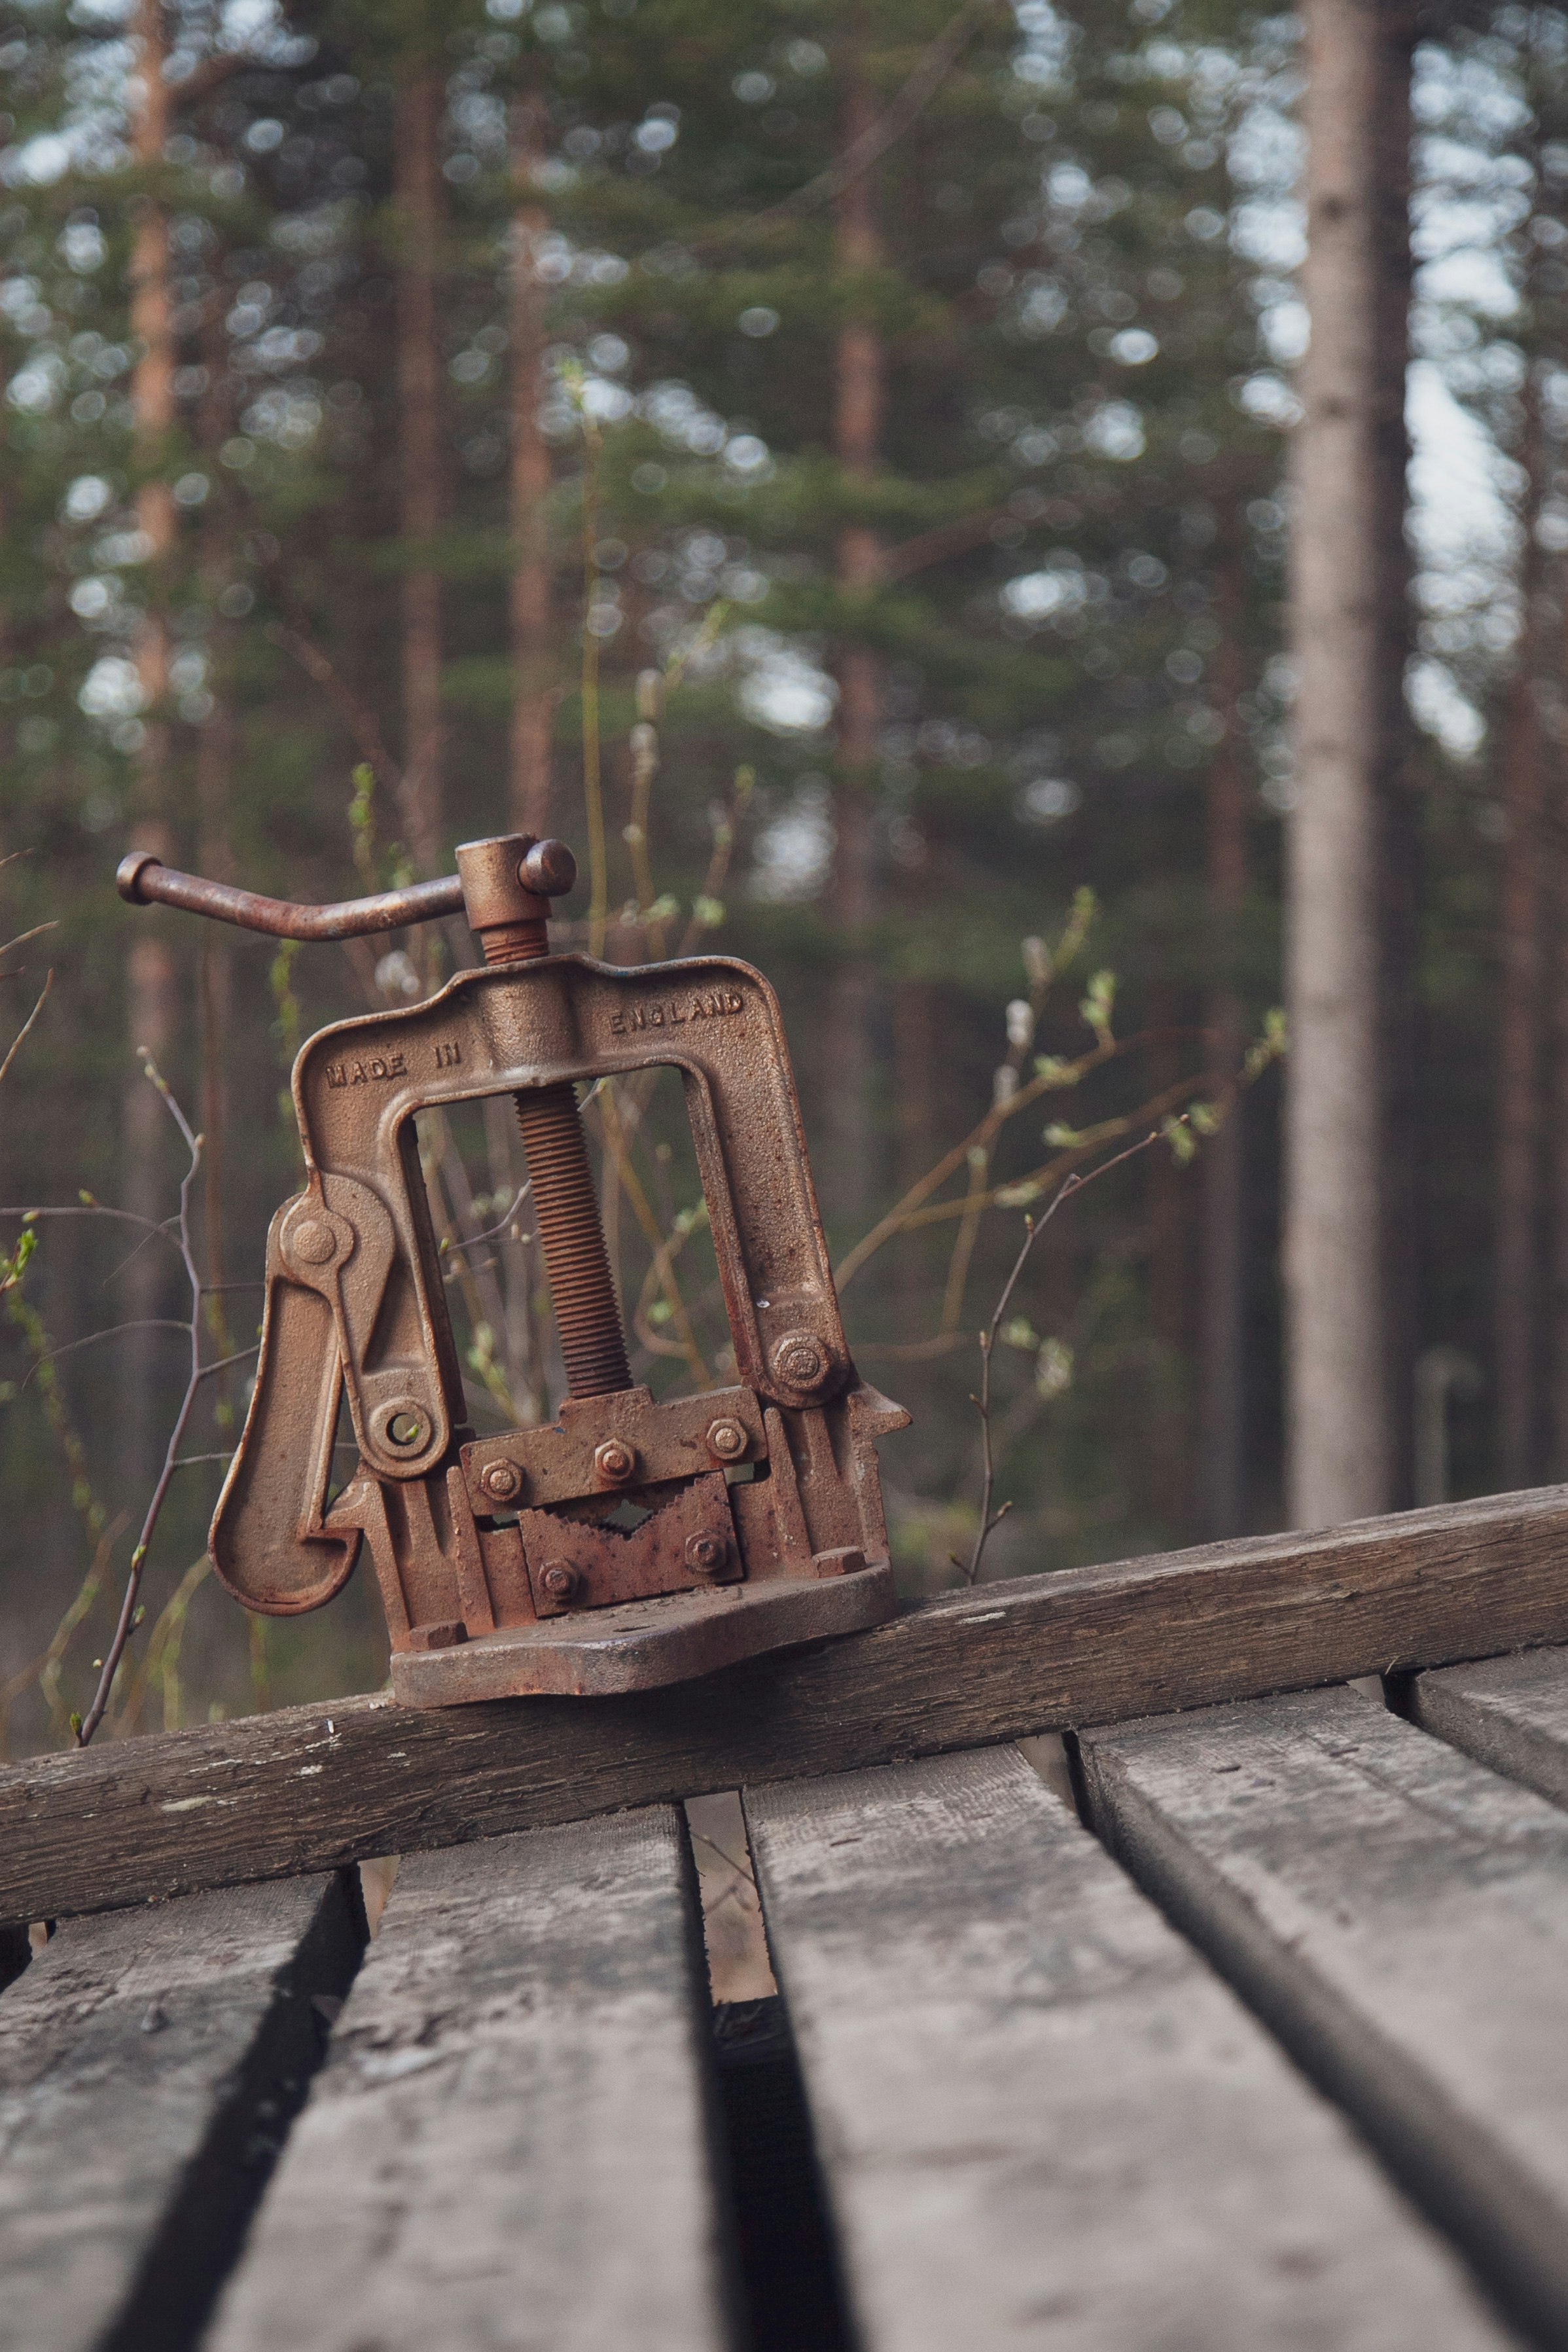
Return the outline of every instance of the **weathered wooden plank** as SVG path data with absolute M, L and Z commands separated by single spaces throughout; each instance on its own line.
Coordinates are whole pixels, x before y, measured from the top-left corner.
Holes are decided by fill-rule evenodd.
M 1506 2302 L 1547 2343 L 1568 2342 L 1568 1817 L 1352 1691 L 1306 1694 L 1087 1734 L 1080 1742 L 1090 1801 L 1113 1848 L 1186 1931 L 1205 1947 L 1311 2073 L 1359 2121 L 1415 2196 L 1454 2233 Z
M 326 2036 L 314 2000 L 342 1996 L 356 1965 L 361 1941 L 344 1887 L 333 1878 L 226 1891 L 66 1924 L 0 2003 L 0 2340 L 30 2352 L 88 2352 L 88 2347 L 153 2347 L 172 2352 L 189 2341 L 233 2253 L 258 2188 Z
M 701 2352 L 727 2342 L 704 2105 L 709 2010 L 689 1859 L 678 1817 L 664 1808 L 589 1825 L 547 1830 L 405 1862 L 306 2109 L 295 2129 L 207 2342 L 212 2352 Z
M 846 2287 L 866 2352 L 946 2352 L 1047 2343 L 1055 2352 L 1254 2352 L 1261 2346 L 1333 2347 L 1336 2352 L 1446 2352 L 1510 2340 L 1483 2309 L 1458 2263 L 1392 2190 L 1348 2127 L 1014 1751 L 994 1751 L 749 1792 L 745 1802 L 776 1969 L 790 2011 L 841 2243 Z
M 1011 1738 L 1024 1735 L 1568 1638 L 1568 1487 L 1371 1520 L 1320 1535 L 1264 1538 L 943 1595 L 868 1633 L 750 1664 L 669 1690 L 613 1699 L 527 1699 L 426 1713 L 365 1697 L 32 1761 L 0 1770 L 0 1920 L 47 1917 L 170 1893 L 335 1865 L 361 1855 L 425 1849 L 626 1807 Z
M 1412 1719 L 1490 1767 L 1562 1805 L 1568 1805 L 1568 1651 L 1547 1649 L 1420 1675 L 1403 1686 L 1400 1699 Z

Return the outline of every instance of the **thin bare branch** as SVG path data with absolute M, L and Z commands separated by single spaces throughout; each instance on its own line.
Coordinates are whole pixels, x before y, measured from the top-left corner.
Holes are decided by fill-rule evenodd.
M 21 1047 L 39 1017 L 51 989 L 54 975 L 51 970 L 47 976 L 42 989 L 32 1010 L 0 1064 L 0 1084 L 5 1080 Z
M 0 949 L 0 954 L 6 954 L 49 932 L 59 929 L 58 919 L 50 919 L 6 941 Z
M 194 1248 L 191 1221 L 192 1191 L 201 1164 L 202 1144 L 149 1054 L 140 1053 L 148 1080 L 156 1087 L 186 1147 L 189 1160 L 180 1188 L 177 1224 L 178 1243 L 189 1288 L 191 1309 L 189 1326 L 190 1366 L 184 1392 L 166 1446 L 164 1459 L 132 1553 L 119 1617 L 94 1695 L 85 1716 L 73 1726 L 78 1748 L 88 1745 L 104 1717 L 116 1674 L 137 1620 L 137 1605 L 147 1554 L 157 1527 L 204 1374 L 201 1360 L 203 1284 Z
M 932 98 L 990 6 L 992 0 L 967 0 L 921 55 L 907 79 L 882 115 L 830 165 L 787 197 L 748 218 L 728 224 L 690 244 L 693 251 L 762 236 L 831 204 L 848 185 L 869 169 L 909 129 Z
M 272 623 L 267 633 L 274 643 L 289 655 L 335 705 L 346 723 L 361 756 L 381 785 L 391 793 L 402 815 L 406 817 L 411 789 L 418 780 L 400 767 L 387 748 L 375 711 L 348 687 L 296 611 L 288 623 Z
M 106 1339 L 140 1330 L 164 1329 L 185 1333 L 189 1328 L 184 1321 L 172 1318 L 140 1318 L 89 1334 L 48 1349 L 39 1356 L 22 1384 L 25 1389 L 44 1363 L 51 1362 L 67 1354 Z
M 972 1399 L 980 1416 L 983 1442 L 983 1479 L 980 1515 L 970 1559 L 963 1567 L 964 1583 L 971 1588 L 976 1584 L 984 1550 L 991 1535 L 1012 1508 L 1011 1500 L 992 1513 L 995 1470 L 992 1423 L 992 1365 L 1002 1322 L 1039 1234 L 1067 1200 L 1159 1141 L 1164 1129 L 1157 1128 L 1085 1174 L 1070 1172 L 1037 1219 L 1026 1217 L 1026 1236 L 999 1297 L 987 1328 L 978 1335 L 982 1357 L 982 1381 L 980 1395 Z
M 28 1221 L 46 1218 L 104 1217 L 132 1223 L 143 1229 L 145 1237 L 162 1236 L 178 1246 L 176 1232 L 172 1229 L 172 1221 L 159 1223 L 106 1204 L 89 1202 L 81 1205 L 46 1205 L 42 1206 L 0 1205 L 0 1217 L 20 1217 Z

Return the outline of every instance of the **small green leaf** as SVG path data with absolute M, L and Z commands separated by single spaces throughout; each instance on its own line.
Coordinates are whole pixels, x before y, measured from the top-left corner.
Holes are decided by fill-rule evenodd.
M 1116 975 L 1108 970 L 1103 970 L 1092 975 L 1079 1007 L 1080 1016 L 1102 1044 L 1110 1038 L 1117 986 Z

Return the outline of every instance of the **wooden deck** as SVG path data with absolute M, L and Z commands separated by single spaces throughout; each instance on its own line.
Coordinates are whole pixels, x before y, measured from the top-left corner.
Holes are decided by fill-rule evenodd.
M 24 2352 L 1442 2352 L 1568 2342 L 1568 1646 L 1438 1664 L 1568 1630 L 1567 1495 L 1554 1491 L 1312 1539 L 1234 1547 L 946 1599 L 874 1633 L 638 1704 L 526 1702 L 432 1719 L 360 1701 L 0 1771 L 0 1916 L 58 1924 L 0 1944 L 1 2341 Z M 681 1795 L 739 1786 L 780 2000 L 714 2010 Z M 373 1941 L 350 1860 L 397 1843 L 406 1856 Z M 1065 1726 L 1076 1804 L 1012 1743 Z M 1266 1630 L 1242 1660 L 1207 1649 L 1244 1612 Z M 1366 1643 L 1391 1593 L 1402 1635 L 1377 1662 Z M 1336 1678 L 1382 1663 L 1392 1706 Z M 1227 1675 L 1261 1695 L 1211 1701 Z

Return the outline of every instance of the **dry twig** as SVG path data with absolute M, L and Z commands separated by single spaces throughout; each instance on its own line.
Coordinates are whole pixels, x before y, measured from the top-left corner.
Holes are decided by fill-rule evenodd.
M 1163 1130 L 1156 1129 L 1087 1173 L 1070 1172 L 1038 1218 L 1026 1217 L 1026 1234 L 986 1328 L 977 1335 L 983 1360 L 980 1394 L 970 1397 L 980 1416 L 983 1444 L 983 1479 L 979 1521 L 968 1562 L 955 1560 L 968 1587 L 975 1586 L 988 1538 L 1012 1508 L 1010 1500 L 992 1513 L 995 1470 L 992 1418 L 992 1364 L 1002 1322 L 1037 1238 L 1065 1201 L 1159 1141 Z

